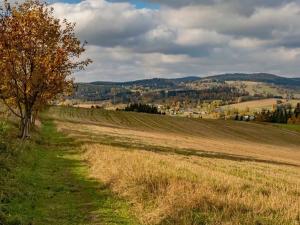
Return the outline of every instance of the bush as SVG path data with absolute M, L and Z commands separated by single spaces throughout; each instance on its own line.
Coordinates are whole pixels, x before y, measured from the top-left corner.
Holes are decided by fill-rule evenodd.
M 136 103 L 132 104 L 129 104 L 129 105 L 125 107 L 124 111 L 140 112 L 144 113 L 155 114 L 161 114 L 158 110 L 158 108 L 154 106 L 146 104 Z

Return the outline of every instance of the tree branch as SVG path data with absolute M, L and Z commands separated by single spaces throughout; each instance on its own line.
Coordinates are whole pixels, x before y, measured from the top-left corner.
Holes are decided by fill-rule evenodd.
M 20 118 L 23 118 L 22 115 L 21 115 L 16 112 L 15 111 L 6 101 L 2 96 L 1 98 L 7 108 L 16 116 Z

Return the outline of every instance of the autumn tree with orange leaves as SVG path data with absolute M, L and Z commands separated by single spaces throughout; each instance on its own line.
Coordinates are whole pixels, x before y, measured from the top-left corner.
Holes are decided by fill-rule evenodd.
M 84 60 L 80 60 L 80 56 L 85 50 L 84 46 L 76 37 L 74 31 L 75 25 L 65 20 L 61 21 L 53 16 L 53 10 L 45 3 L 38 0 L 26 0 L 24 3 L 11 5 L 5 0 L 0 10 L 0 97 L 4 103 L 14 115 L 20 118 L 20 136 L 22 139 L 29 137 L 32 119 L 35 113 L 39 112 L 41 108 L 60 95 L 64 94 L 72 89 L 73 85 L 73 80 L 70 75 L 76 70 L 82 70 L 92 61 L 88 59 Z

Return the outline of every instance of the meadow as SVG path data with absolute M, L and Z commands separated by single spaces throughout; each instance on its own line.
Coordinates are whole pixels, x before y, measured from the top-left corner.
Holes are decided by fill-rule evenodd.
M 98 109 L 86 109 L 66 107 L 51 107 L 47 114 L 47 118 L 53 120 L 59 132 L 74 140 L 82 158 L 89 166 L 88 173 L 90 177 L 104 183 L 115 195 L 124 200 L 130 205 L 130 210 L 134 216 L 142 224 L 180 224 L 184 225 L 201 224 L 284 224 L 288 225 L 299 223 L 300 173 L 300 134 L 297 130 L 265 124 L 212 120 L 202 120 L 125 112 L 117 112 Z
M 280 100 L 281 99 L 271 98 L 267 98 L 269 99 L 264 99 L 258 100 L 248 101 L 234 104 L 223 106 L 224 109 L 236 109 L 240 111 L 250 110 L 248 111 L 250 112 L 259 112 L 263 109 L 270 110 L 272 110 L 274 105 L 276 105 L 278 100 Z M 299 100 L 289 100 L 289 101 L 294 108 L 299 101 Z
M 72 225 L 77 224 L 84 225 L 107 224 L 135 225 L 139 224 L 129 210 L 129 205 L 124 201 L 113 194 L 106 184 L 97 180 L 93 179 L 88 176 L 88 167 L 83 160 L 77 145 L 74 142 L 74 140 L 57 131 L 52 121 L 45 119 L 40 127 L 33 132 L 31 139 L 24 142 L 16 138 L 17 130 L 16 124 L 11 121 L 4 121 L 0 117 L 0 225 L 52 225 L 57 224 L 62 225 Z
M 300 109 L 286 104 L 289 100 L 294 106 L 300 100 L 300 80 L 296 73 L 299 62 L 299 42 L 295 41 L 300 15 L 300 1 L 246 2 L 240 1 L 219 1 L 89 0 L 19 0 L 1 0 L 0 9 L 0 225 L 300 225 L 300 132 L 299 121 Z M 239 69 L 245 71 L 279 71 L 283 77 L 267 73 L 227 73 Z M 213 76 L 214 71 L 227 72 Z M 275 97 L 258 101 L 246 100 Z M 201 77 L 200 70 L 210 76 Z M 265 113 L 264 108 L 273 110 Z M 293 73 L 294 78 L 288 78 Z

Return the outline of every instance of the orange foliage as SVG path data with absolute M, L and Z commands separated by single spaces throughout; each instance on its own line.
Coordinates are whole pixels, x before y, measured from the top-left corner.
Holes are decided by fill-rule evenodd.
M 80 55 L 85 51 L 84 47 L 76 37 L 74 31 L 74 24 L 70 23 L 65 20 L 61 21 L 53 16 L 53 9 L 48 7 L 48 5 L 38 0 L 28 0 L 21 4 L 16 4 L 12 6 L 5 0 L 2 8 L 0 12 L 0 67 L 1 74 L 0 79 L 0 97 L 13 113 L 21 119 L 21 124 L 20 126 L 23 138 L 28 136 L 30 121 L 34 112 L 38 112 L 41 108 L 50 101 L 56 98 L 59 94 L 63 94 L 72 90 L 73 82 L 71 75 L 76 69 L 81 70 L 92 61 L 89 59 L 83 61 L 79 59 Z

